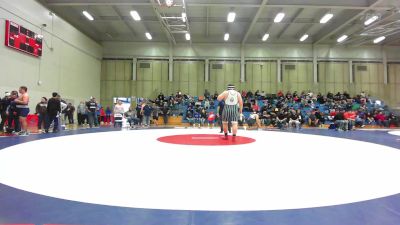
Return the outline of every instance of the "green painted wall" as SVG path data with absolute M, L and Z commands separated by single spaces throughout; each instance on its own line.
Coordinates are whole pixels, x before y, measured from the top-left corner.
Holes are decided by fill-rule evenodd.
M 170 93 L 175 93 L 179 91 L 183 93 L 188 93 L 189 95 L 196 96 L 203 95 L 205 88 L 205 73 L 204 71 L 205 65 L 204 61 L 174 61 L 173 73 L 172 92 Z
M 246 62 L 244 83 L 240 83 L 240 61 L 210 61 L 209 76 L 209 81 L 205 82 L 205 61 L 173 61 L 173 82 L 168 81 L 168 61 L 137 61 L 137 81 L 132 81 L 132 60 L 103 60 L 101 78 L 101 102 L 105 105 L 111 105 L 113 97 L 136 96 L 150 98 L 155 98 L 159 92 L 170 94 L 179 91 L 195 96 L 202 96 L 206 88 L 212 93 L 224 91 L 228 83 L 234 84 L 238 90 L 264 91 L 268 93 L 276 93 L 280 90 L 285 91 L 297 91 L 310 90 L 325 94 L 329 91 L 334 93 L 346 91 L 353 95 L 364 91 L 375 97 L 381 98 L 393 107 L 400 102 L 400 64 L 388 64 L 388 84 L 384 85 L 383 70 L 383 63 L 354 63 L 354 83 L 350 82 L 348 62 L 318 62 L 318 83 L 314 85 L 312 62 L 283 62 L 282 69 L 282 79 L 280 83 L 277 78 L 277 61 Z M 139 68 L 142 62 L 150 63 L 150 68 Z M 285 68 L 285 64 L 295 65 L 294 69 L 290 70 Z M 213 64 L 223 64 L 221 69 L 213 68 Z M 366 66 L 366 71 L 359 71 L 357 66 Z
M 210 93 L 214 93 L 217 92 L 219 93 L 226 89 L 227 84 L 233 84 L 238 88 L 236 89 L 241 89 L 240 76 L 240 62 L 232 61 L 219 62 L 215 62 L 211 61 L 210 64 L 209 77 L 209 81 L 205 83 L 205 88 L 209 90 Z M 214 63 L 215 64 L 220 64 L 222 65 L 222 69 L 217 69 L 213 68 Z

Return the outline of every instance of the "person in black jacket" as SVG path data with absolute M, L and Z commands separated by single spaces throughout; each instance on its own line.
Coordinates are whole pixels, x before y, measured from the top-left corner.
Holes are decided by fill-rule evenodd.
M 8 125 L 7 129 L 7 133 L 11 133 L 13 132 L 17 133 L 21 131 L 21 127 L 20 126 L 18 110 L 16 106 L 16 104 L 14 100 L 18 98 L 18 91 L 12 91 L 10 96 L 9 99 L 10 101 L 6 111 L 8 122 L 7 120 Z M 12 126 L 14 125 L 14 127 L 12 130 Z
M 4 128 L 4 125 L 7 119 L 7 109 L 10 104 L 10 98 L 9 100 L 10 94 L 11 93 L 7 92 L 6 91 L 5 96 L 3 99 L 0 99 L 0 113 L 1 117 L 0 128 L 0 133 L 3 132 Z
M 48 99 L 47 110 L 48 119 L 46 124 L 45 131 L 47 134 L 49 131 L 50 124 L 54 122 L 53 127 L 53 133 L 54 133 L 58 132 L 58 126 L 59 128 L 58 121 L 58 117 L 61 111 L 61 103 L 59 98 L 57 96 L 59 95 L 55 92 L 52 93 L 52 98 Z
M 45 128 L 47 123 L 47 99 L 46 97 L 42 97 L 40 102 L 36 105 L 36 109 L 35 110 L 38 117 L 38 130 L 40 133 L 43 125 L 43 128 Z

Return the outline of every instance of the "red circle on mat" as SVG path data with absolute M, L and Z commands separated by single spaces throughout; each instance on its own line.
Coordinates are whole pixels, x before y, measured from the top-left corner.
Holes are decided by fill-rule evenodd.
M 237 137 L 230 136 L 229 135 L 227 139 L 225 139 L 224 135 L 211 134 L 187 134 L 183 135 L 174 135 L 161 137 L 157 139 L 158 141 L 172 144 L 191 145 L 205 145 L 209 146 L 226 145 L 235 145 L 248 144 L 256 141 L 257 140 L 251 138 L 240 136 L 235 136 Z

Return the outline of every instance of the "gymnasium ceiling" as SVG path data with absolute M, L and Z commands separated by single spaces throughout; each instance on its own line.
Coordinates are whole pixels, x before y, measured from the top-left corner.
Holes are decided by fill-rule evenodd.
M 400 0 L 174 0 L 175 6 L 170 7 L 160 6 L 166 0 L 38 0 L 58 16 L 63 18 L 96 41 L 122 41 L 149 42 L 144 34 L 147 32 L 151 33 L 153 42 L 169 42 L 173 44 L 196 43 L 240 43 L 244 44 L 263 43 L 262 38 L 267 32 L 270 38 L 264 43 L 302 43 L 298 40 L 306 33 L 310 37 L 303 42 L 309 44 L 338 44 L 337 39 L 344 34 L 350 37 L 340 44 L 356 46 L 373 44 L 374 39 L 384 35 L 386 39 L 378 44 L 389 45 L 400 45 Z M 333 18 L 325 24 L 320 23 L 320 19 L 327 13 L 333 13 Z M 274 19 L 278 12 L 286 13 L 281 23 L 274 23 Z M 227 16 L 229 12 L 236 12 L 236 17 L 233 23 L 227 23 Z M 141 17 L 140 21 L 134 21 L 130 14 L 131 10 L 136 10 Z M 378 16 L 378 20 L 368 26 L 364 25 L 365 20 L 373 16 Z M 90 22 L 81 12 L 87 11 L 95 18 Z M 186 11 L 188 23 L 182 21 L 181 14 Z M 190 41 L 185 39 L 185 32 L 190 32 L 191 37 Z M 224 33 L 230 33 L 229 41 L 224 41 Z

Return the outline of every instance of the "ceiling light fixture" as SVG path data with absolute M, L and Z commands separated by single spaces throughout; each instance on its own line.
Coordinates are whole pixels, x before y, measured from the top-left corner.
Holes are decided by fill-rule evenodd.
M 374 39 L 373 43 L 375 44 L 379 43 L 387 38 L 384 36 L 380 36 L 382 37 L 379 37 L 375 39 Z
M 337 39 L 337 42 L 341 43 L 342 42 L 348 38 L 348 36 L 347 35 L 343 35 Z
M 150 33 L 148 32 L 146 32 L 145 34 L 147 38 L 147 39 L 152 40 L 152 37 Z
M 285 13 L 281 12 L 277 14 L 274 20 L 274 23 L 278 23 L 282 21 L 285 16 Z
M 225 33 L 224 38 L 225 41 L 228 41 L 230 36 L 229 33 Z
M 92 15 L 88 12 L 86 11 L 81 12 L 83 13 L 83 14 L 88 20 L 93 21 L 94 19 Z
M 236 13 L 234 12 L 229 12 L 227 18 L 227 22 L 231 23 L 234 22 L 236 15 Z
M 328 13 L 326 14 L 320 19 L 320 23 L 325 24 L 326 23 L 333 18 L 333 14 L 332 13 Z
M 379 17 L 375 15 L 375 16 L 370 17 L 369 19 L 364 22 L 364 25 L 367 26 L 376 21 Z
M 300 42 L 302 42 L 306 40 L 309 36 L 308 34 L 304 34 L 300 39 Z
M 186 22 L 186 18 L 187 16 L 185 12 L 182 12 L 181 16 L 182 14 L 182 21 L 185 22 Z
M 135 21 L 140 21 L 141 19 L 141 18 L 137 11 L 130 11 L 130 14 Z
M 263 35 L 262 40 L 264 42 L 269 38 L 269 34 L 267 33 Z

